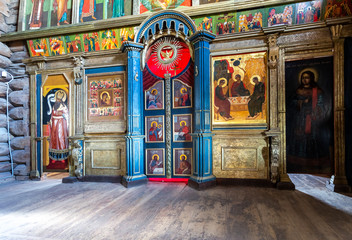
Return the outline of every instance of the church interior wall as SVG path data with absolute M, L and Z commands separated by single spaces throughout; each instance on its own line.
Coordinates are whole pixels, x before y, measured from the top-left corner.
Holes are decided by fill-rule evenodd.
M 219 125 L 212 123 L 213 143 L 213 175 L 218 178 L 270 179 L 272 174 L 273 151 L 272 134 L 279 139 L 278 179 L 286 177 L 286 140 L 285 63 L 298 60 L 328 57 L 334 57 L 335 64 L 340 55 L 336 57 L 336 37 L 332 26 L 343 26 L 337 37 L 339 40 L 352 35 L 352 26 L 350 16 L 346 16 L 339 19 L 332 18 L 328 20 L 302 24 L 284 25 L 270 27 L 265 23 L 261 24 L 261 30 L 247 31 L 240 33 L 236 25 L 236 32 L 218 35 L 210 45 L 210 60 L 220 56 L 232 56 L 262 52 L 266 53 L 266 103 L 262 122 L 253 125 L 249 119 L 239 124 L 235 121 Z M 12 114 L 11 125 L 19 122 L 32 127 L 24 128 L 24 133 L 16 133 L 12 130 L 15 144 L 23 138 L 24 146 L 14 147 L 15 160 L 21 158 L 27 160 L 16 160 L 17 179 L 28 179 L 30 169 L 36 169 L 38 155 L 34 141 L 42 140 L 35 137 L 35 125 L 38 100 L 31 94 L 36 92 L 36 76 L 41 74 L 42 80 L 49 74 L 66 74 L 70 83 L 70 113 L 75 119 L 71 118 L 70 139 L 82 141 L 83 161 L 83 175 L 122 176 L 126 173 L 126 145 L 124 136 L 127 128 L 126 112 L 124 121 L 95 123 L 87 120 L 88 102 L 86 97 L 88 93 L 86 77 L 98 75 L 99 69 L 119 67 L 124 67 L 123 73 L 125 74 L 124 84 L 127 84 L 127 55 L 119 49 L 124 40 L 132 40 L 142 20 L 141 16 L 130 15 L 125 18 L 132 18 L 131 24 L 124 19 L 121 23 L 110 19 L 101 22 L 104 29 L 89 21 L 83 23 L 80 32 L 91 34 L 92 30 L 98 37 L 102 36 L 110 21 L 114 27 L 113 32 L 125 39 L 118 39 L 116 46 L 109 50 L 55 53 L 46 48 L 47 56 L 33 57 L 32 45 L 28 40 L 28 48 L 32 58 L 24 51 L 23 42 L 19 41 L 15 43 L 6 41 L 7 46 L 0 47 L 1 57 L 9 60 L 0 60 L 0 67 L 9 70 L 16 78 L 16 82 L 24 82 L 24 87 L 11 87 L 12 95 L 21 90 L 28 98 L 20 103 L 12 102 L 11 111 L 21 107 L 26 112 L 25 117 L 17 117 Z M 208 15 L 214 20 L 212 30 L 217 32 L 215 25 L 234 20 L 234 16 L 247 15 L 248 5 L 234 1 L 221 1 L 220 3 L 206 4 L 190 8 L 184 7 L 179 10 L 188 13 L 197 23 Z M 268 16 L 266 12 L 272 6 L 279 7 L 284 4 L 297 4 L 303 1 L 268 1 L 264 7 L 255 6 L 253 1 L 249 2 L 262 14 L 263 23 Z M 6 147 L 6 138 L 0 144 L 4 150 L 0 151 L 1 167 L 1 174 L 9 172 L 10 164 Z M 34 35 L 36 40 L 47 38 L 56 34 L 48 28 L 39 30 L 43 35 Z M 132 1 L 135 3 L 123 5 L 127 16 L 135 12 L 136 4 L 144 1 Z M 229 13 L 216 13 L 212 7 L 221 6 L 229 6 Z M 335 146 L 334 159 L 344 158 L 343 149 Z M 16 0 L 9 6 L 9 11 L 23 11 Z M 335 91 L 334 110 L 338 110 L 341 103 L 336 97 L 341 93 Z M 334 140 L 339 142 L 340 131 L 345 128 L 334 129 Z M 9 23 L 7 28 L 0 28 L 5 33 L 11 32 L 13 24 Z M 269 38 L 274 36 L 276 40 L 275 46 L 270 45 Z M 29 155 L 29 138 L 32 134 L 32 151 Z M 270 64 L 272 54 L 276 56 L 274 68 Z M 342 124 L 335 113 L 335 126 Z M 61 39 L 73 32 L 66 29 Z M 77 13 L 73 13 L 74 22 L 79 20 Z M 1 110 L 0 118 L 4 119 L 5 110 Z M 31 103 L 31 120 L 29 116 L 29 99 Z M 23 72 L 25 66 L 30 78 Z M 6 130 L 6 125 L 0 125 L 0 129 Z M 9 16 L 8 12 L 4 14 L 0 12 L 0 16 Z M 117 73 L 112 70 L 103 74 Z M 74 82 L 81 77 L 82 83 Z M 23 39 L 32 40 L 29 35 Z M 334 73 L 340 72 L 335 66 Z M 340 86 L 335 78 L 335 86 Z M 23 37 L 30 31 L 24 31 Z M 20 31 L 25 27 L 20 24 Z M 22 16 L 18 20 L 22 24 Z M 215 69 L 211 68 L 211 76 Z M 232 9 L 236 14 L 231 15 Z M 3 93 L 0 98 L 5 99 Z M 325 1 L 321 1 L 324 7 Z M 124 92 L 126 99 L 128 94 Z M 237 20 L 233 23 L 239 24 Z

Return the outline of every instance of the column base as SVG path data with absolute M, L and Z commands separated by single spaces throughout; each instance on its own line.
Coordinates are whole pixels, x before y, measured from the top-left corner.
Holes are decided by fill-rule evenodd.
M 131 178 L 129 177 L 124 176 L 121 181 L 121 184 L 125 187 L 127 188 L 142 185 L 148 183 L 148 179 L 145 175 L 143 176 L 139 176 L 138 178 L 134 177 Z
M 78 182 L 78 181 L 77 177 L 66 177 L 62 179 L 62 183 L 71 183 Z
M 29 177 L 31 180 L 37 180 L 37 181 L 41 180 L 39 173 L 39 171 L 37 170 L 33 170 L 35 171 L 31 171 Z
M 277 189 L 280 190 L 295 190 L 295 186 L 292 182 L 288 175 L 286 174 L 284 174 L 280 176 L 280 180 L 276 185 Z
M 329 181 L 326 181 L 326 187 L 330 190 L 334 192 L 342 192 L 347 193 L 351 192 L 352 189 L 351 188 L 348 184 L 346 177 L 336 177 L 333 175 Z
M 211 177 L 203 178 L 199 177 L 193 178 L 191 177 L 188 182 L 188 186 L 197 190 L 204 190 L 209 188 L 212 187 L 216 186 L 216 178 L 213 176 L 209 176 Z

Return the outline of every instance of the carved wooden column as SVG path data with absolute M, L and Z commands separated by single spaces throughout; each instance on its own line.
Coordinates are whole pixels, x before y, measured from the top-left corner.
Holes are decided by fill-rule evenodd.
M 194 44 L 195 54 L 195 70 L 194 93 L 194 100 L 195 104 L 194 115 L 194 133 L 192 134 L 193 140 L 193 149 L 194 153 L 193 166 L 193 173 L 189 181 L 189 186 L 197 189 L 201 189 L 215 185 L 215 177 L 212 172 L 212 140 L 210 111 L 211 102 L 210 95 L 211 84 L 210 81 L 210 48 L 209 50 L 210 43 L 216 36 L 206 31 L 197 31 L 189 40 Z
M 269 78 L 269 100 L 270 104 L 269 115 L 269 130 L 265 133 L 268 139 L 270 154 L 270 179 L 272 183 L 277 184 L 278 189 L 294 189 L 294 185 L 289 178 L 286 172 L 285 164 L 283 164 L 283 156 L 280 151 L 281 145 L 281 139 L 282 130 L 279 125 L 279 105 L 278 74 L 279 48 L 277 42 L 278 34 L 269 34 L 268 37 L 269 52 L 268 56 Z
M 84 110 L 83 108 L 84 104 L 84 91 L 85 83 L 83 82 L 84 76 L 84 58 L 82 57 L 74 57 L 74 62 L 75 66 L 73 70 L 74 75 L 75 87 L 75 102 L 76 100 L 75 109 L 75 124 L 76 122 L 75 131 L 75 135 L 83 135 L 83 126 L 84 118 L 83 114 Z
M 335 170 L 334 174 L 331 178 L 327 183 L 326 186 L 333 191 L 339 192 L 342 191 L 349 191 L 349 188 L 346 176 L 345 161 L 345 117 L 344 94 L 344 38 L 341 38 L 341 34 L 343 26 L 341 25 L 335 25 L 330 27 L 333 42 L 334 46 L 334 53 L 333 57 L 334 61 L 334 154 Z
M 143 125 L 143 84 L 142 73 L 140 67 L 140 51 L 144 48 L 143 44 L 135 43 L 126 41 L 123 44 L 121 48 L 123 52 L 127 52 L 128 61 L 127 70 L 127 122 L 126 145 L 126 174 L 122 180 L 122 184 L 126 187 L 132 186 L 148 182 L 146 175 L 144 173 L 144 150 L 143 146 L 144 142 Z

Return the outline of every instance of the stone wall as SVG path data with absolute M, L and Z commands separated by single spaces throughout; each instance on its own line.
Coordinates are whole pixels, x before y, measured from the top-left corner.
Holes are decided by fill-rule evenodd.
M 6 112 L 6 104 L 7 106 L 6 93 L 7 85 L 9 85 L 9 94 L 8 99 L 10 138 L 14 171 L 14 175 L 17 180 L 24 180 L 28 179 L 30 168 L 30 158 L 29 113 L 29 78 L 25 71 L 25 66 L 21 60 L 29 57 L 24 42 L 20 42 L 0 43 L 0 72 L 5 71 L 9 73 L 13 76 L 13 81 L 11 77 L 4 78 L 0 76 L 0 182 L 12 177 L 10 153 L 8 142 L 8 132 Z M 0 0 L 0 35 L 16 31 L 18 11 L 19 11 L 19 0 Z

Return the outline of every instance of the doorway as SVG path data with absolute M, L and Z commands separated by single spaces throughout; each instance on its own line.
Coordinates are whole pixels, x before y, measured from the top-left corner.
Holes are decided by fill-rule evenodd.
M 146 55 L 145 67 L 143 71 L 144 111 L 145 139 L 145 169 L 147 177 L 153 177 L 182 178 L 191 176 L 192 170 L 193 147 L 191 134 L 193 127 L 193 61 L 191 55 L 191 49 L 183 39 L 172 36 L 161 37 L 154 41 L 147 50 Z

